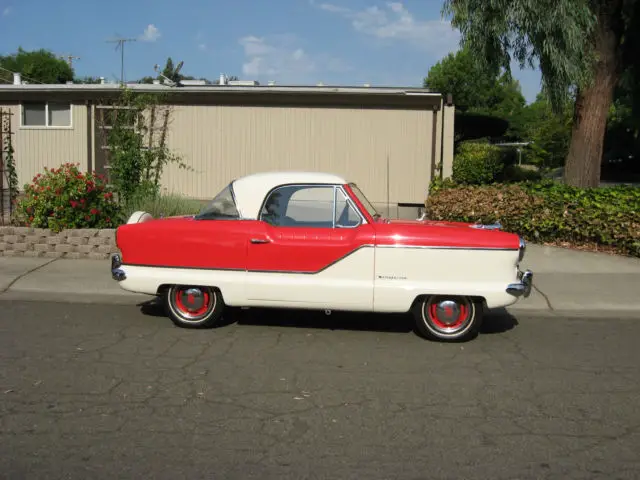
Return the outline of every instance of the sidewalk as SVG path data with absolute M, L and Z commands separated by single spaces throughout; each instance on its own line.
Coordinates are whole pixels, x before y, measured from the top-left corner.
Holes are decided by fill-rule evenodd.
M 514 313 L 518 311 L 541 312 L 607 312 L 614 315 L 631 314 L 640 316 L 640 259 L 615 256 L 605 254 L 575 251 L 553 247 L 545 247 L 529 244 L 521 268 L 530 268 L 534 273 L 534 290 L 529 298 L 521 300 L 507 310 Z M 13 257 L 0 257 L 0 300 L 20 299 L 65 301 L 81 303 L 102 302 L 133 305 L 150 300 L 150 296 L 134 294 L 122 290 L 110 274 L 110 260 L 77 260 Z

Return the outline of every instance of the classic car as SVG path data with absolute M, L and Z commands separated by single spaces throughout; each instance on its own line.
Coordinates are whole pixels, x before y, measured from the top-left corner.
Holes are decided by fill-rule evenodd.
M 156 218 L 145 212 L 136 212 L 115 232 L 119 253 L 111 256 L 112 277 L 127 291 L 159 296 L 166 307 L 167 314 L 177 326 L 191 328 L 213 327 L 220 322 L 225 307 L 265 307 L 359 312 L 410 313 L 414 315 L 417 332 L 426 338 L 443 341 L 468 340 L 476 336 L 486 309 L 507 306 L 530 294 L 533 273 L 519 268 L 525 252 L 525 243 L 519 235 L 501 230 L 499 225 L 492 226 L 421 219 L 411 220 L 390 219 L 381 215 L 356 185 L 337 175 L 315 172 L 268 172 L 248 175 L 230 182 L 196 215 Z

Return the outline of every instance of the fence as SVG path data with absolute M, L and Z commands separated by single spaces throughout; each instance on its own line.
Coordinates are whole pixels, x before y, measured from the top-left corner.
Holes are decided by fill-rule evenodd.
M 14 201 L 18 196 L 17 177 L 15 163 L 15 152 L 13 146 L 12 118 L 13 114 L 10 110 L 0 108 L 0 225 L 6 225 L 10 223 L 14 212 Z

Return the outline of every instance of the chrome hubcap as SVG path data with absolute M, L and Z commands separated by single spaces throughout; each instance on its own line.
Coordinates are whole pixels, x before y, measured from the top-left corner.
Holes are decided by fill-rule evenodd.
M 175 312 L 183 321 L 198 322 L 206 317 L 215 309 L 216 303 L 215 294 L 206 288 L 192 287 L 182 287 L 178 286 L 170 293 L 171 297 L 170 302 Z
M 437 314 L 437 318 L 442 322 L 448 325 L 455 323 L 458 319 L 460 315 L 460 309 L 459 305 L 455 302 L 451 300 L 446 300 L 438 303 L 436 308 Z
M 190 288 L 182 292 L 182 297 L 181 299 L 183 303 L 189 310 L 194 311 L 198 311 L 203 307 L 205 303 L 205 299 L 203 293 L 200 289 L 196 288 Z

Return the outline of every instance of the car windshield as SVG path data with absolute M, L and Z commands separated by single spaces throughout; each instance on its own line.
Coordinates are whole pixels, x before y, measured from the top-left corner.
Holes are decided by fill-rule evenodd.
M 352 183 L 349 185 L 354 194 L 362 204 L 369 214 L 376 220 L 382 217 L 382 216 L 369 201 L 356 184 Z
M 194 217 L 197 219 L 238 219 L 240 216 L 235 204 L 230 183 L 207 205 Z

